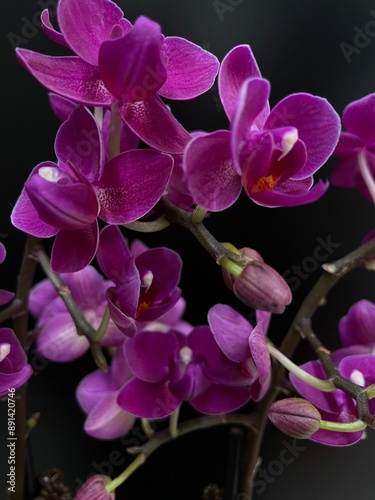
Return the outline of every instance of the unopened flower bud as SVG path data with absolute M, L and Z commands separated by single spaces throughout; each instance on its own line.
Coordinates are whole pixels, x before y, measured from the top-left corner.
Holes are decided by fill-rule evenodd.
M 111 478 L 107 476 L 98 474 L 93 476 L 92 476 L 81 486 L 76 495 L 75 500 L 115 500 L 115 493 L 107 493 L 105 488 L 106 484 L 111 483 Z
M 257 261 L 263 262 L 263 258 L 257 251 L 253 249 L 248 247 L 244 247 L 238 251 L 234 252 L 239 254 L 242 257 L 248 262 Z M 230 290 L 233 290 L 233 285 L 236 278 L 229 270 L 222 267 L 222 273 L 224 281 L 227 286 Z M 232 251 L 236 248 L 231 245 L 227 244 L 223 244 L 224 247 Z
M 233 291 L 239 300 L 247 305 L 256 309 L 270 312 L 276 314 L 280 314 L 284 312 L 285 308 L 292 301 L 292 294 L 290 288 L 282 276 L 273 268 L 262 261 L 257 260 L 253 260 L 244 268 L 242 272 L 233 283 Z
M 308 401 L 302 398 L 286 398 L 275 402 L 271 405 L 268 416 L 269 418 L 276 427 L 285 434 L 291 437 L 299 439 L 307 439 L 318 430 L 320 429 L 321 416 L 318 410 Z

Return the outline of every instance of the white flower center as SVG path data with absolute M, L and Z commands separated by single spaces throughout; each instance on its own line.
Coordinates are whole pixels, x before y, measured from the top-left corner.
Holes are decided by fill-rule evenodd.
M 291 131 L 284 134 L 282 142 L 282 154 L 279 156 L 278 161 L 279 161 L 287 155 L 291 150 L 298 139 L 298 133 L 296 129 L 295 131 Z
M 363 373 L 356 369 L 354 369 L 350 375 L 350 381 L 361 387 L 365 387 L 365 379 Z
M 179 353 L 180 358 L 185 365 L 187 365 L 191 362 L 193 353 L 192 349 L 186 346 L 182 348 Z
M 41 177 L 49 181 L 50 182 L 56 183 L 61 179 L 67 177 L 60 169 L 53 167 L 48 167 L 47 166 L 39 168 L 38 173 Z
M 152 284 L 153 280 L 153 274 L 151 271 L 147 271 L 142 277 L 142 287 L 143 285 L 146 289 L 146 293 L 148 291 Z
M 3 343 L 1 344 L 0 345 L 0 362 L 1 362 L 7 357 L 10 352 L 11 348 L 11 345 L 8 343 Z
M 163 323 L 156 321 L 150 321 L 152 322 L 148 322 L 146 326 L 141 330 L 144 331 L 157 331 L 162 333 L 166 333 L 170 330 L 170 326 L 164 323 Z

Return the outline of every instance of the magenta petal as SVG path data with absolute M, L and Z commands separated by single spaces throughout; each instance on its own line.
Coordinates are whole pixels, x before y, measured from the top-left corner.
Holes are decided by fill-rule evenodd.
M 363 355 L 362 354 L 354 355 L 349 356 L 342 359 L 339 365 L 338 369 L 341 375 L 347 379 L 355 383 L 361 384 L 356 381 L 354 373 L 354 379 L 352 379 L 353 375 L 353 372 L 358 372 L 363 376 L 365 385 L 366 387 L 375 383 L 375 357 L 372 353 Z
M 262 77 L 254 56 L 248 45 L 240 45 L 235 47 L 227 53 L 222 62 L 220 67 L 218 79 L 218 85 L 219 93 L 224 109 L 229 120 L 232 121 L 236 110 L 239 93 L 243 83 L 249 78 Z M 260 121 L 257 125 L 262 126 L 269 111 L 268 101 L 264 107 Z
M 104 162 L 104 155 L 103 146 L 101 138 L 101 132 L 96 121 L 90 111 L 86 108 L 82 106 L 77 106 L 71 113 L 68 118 L 60 127 L 56 137 L 55 146 L 56 155 L 60 162 L 66 165 L 72 164 L 82 177 L 89 182 L 96 181 L 100 176 Z
M 221 349 L 228 358 L 235 362 L 241 363 L 250 357 L 249 338 L 253 330 L 249 322 L 240 314 L 229 306 L 222 304 L 216 304 L 208 311 L 208 322 L 216 341 Z
M 127 383 L 120 392 L 117 402 L 124 410 L 140 418 L 147 418 L 153 420 L 163 418 L 169 416 L 178 408 L 182 401 L 171 393 L 166 384 L 160 383 L 149 383 L 138 379 L 134 379 Z
M 203 372 L 203 368 L 201 364 L 187 364 L 184 375 L 178 380 L 171 382 L 169 386 L 171 391 L 178 397 L 184 400 L 190 401 L 199 395 L 203 392 L 208 389 L 211 383 L 207 378 Z
M 150 249 L 138 256 L 135 261 L 137 267 L 140 273 L 143 271 L 151 271 L 160 281 L 162 285 L 160 290 L 158 290 L 157 300 L 161 301 L 168 297 L 176 288 L 180 280 L 182 265 L 182 259 L 178 253 L 166 247 L 159 247 L 157 248 Z
M 41 19 L 43 32 L 53 41 L 58 44 L 63 46 L 68 47 L 68 45 L 63 35 L 59 32 L 54 29 L 50 21 L 49 13 L 48 9 L 44 9 L 41 14 Z
M 291 373 L 289 377 L 293 385 L 300 395 L 309 401 L 320 410 L 336 413 L 339 412 L 343 399 L 350 398 L 338 389 L 332 392 L 324 392 L 309 385 L 301 380 Z M 327 379 L 326 375 L 319 361 L 311 361 L 300 366 L 301 369 L 314 376 L 323 380 Z
M 77 107 L 77 104 L 55 93 L 49 92 L 48 95 L 50 105 L 52 109 L 56 115 L 62 122 L 66 120 L 69 116 L 72 111 Z
M 169 372 L 169 365 L 178 348 L 178 344 L 176 336 L 172 333 L 163 333 L 156 331 L 139 332 L 134 338 L 126 340 L 125 346 L 125 350 L 128 361 L 131 368 L 136 377 L 147 382 L 160 382 Z
M 278 103 L 271 111 L 263 127 L 271 129 L 280 127 L 291 126 L 295 127 L 298 131 L 299 138 L 304 142 L 307 152 L 307 161 L 305 165 L 298 173 L 294 175 L 294 179 L 302 179 L 311 175 L 317 171 L 327 160 L 334 150 L 338 141 L 341 129 L 340 117 L 326 99 L 308 94 L 303 93 L 299 93 L 288 96 Z
M 98 66 L 98 56 L 100 45 L 111 37 L 113 26 L 119 23 L 123 17 L 123 12 L 115 3 L 110 0 L 95 0 L 95 8 L 90 0 L 60 0 L 58 4 L 57 15 L 60 28 L 70 48 L 85 61 L 95 66 Z
M 339 334 L 341 342 L 345 346 L 360 344 L 367 346 L 375 346 L 375 333 L 374 329 L 375 317 L 375 304 L 367 300 L 363 299 L 352 305 L 345 316 L 340 319 L 339 326 Z
M 110 376 L 102 370 L 95 370 L 95 371 L 85 376 L 78 385 L 76 391 L 76 397 L 83 411 L 87 413 L 91 411 L 97 403 L 99 399 L 103 397 L 107 393 L 112 391 L 116 388 L 112 386 Z
M 9 392 L 9 388 L 17 389 L 24 385 L 30 378 L 33 374 L 33 370 L 30 364 L 28 364 L 18 371 L 11 373 L 5 373 L 1 372 L 1 363 L 0 366 L 0 397 L 6 396 Z
M 88 310 L 93 310 L 100 316 L 101 305 L 105 300 L 105 294 L 106 290 L 111 283 L 104 280 L 102 275 L 92 266 L 88 265 L 79 272 L 67 273 L 61 274 L 61 277 L 64 282 L 71 291 L 73 297 L 79 306 L 83 311 Z
M 136 418 L 132 415 L 121 408 L 117 403 L 118 391 L 112 391 L 103 396 L 89 413 L 84 424 L 84 430 L 90 435 L 99 439 L 105 439 L 107 440 L 116 439 L 129 432 L 135 422 Z
M 35 285 L 31 289 L 29 296 L 28 306 L 31 313 L 35 318 L 39 318 L 42 313 L 44 308 L 50 304 L 58 296 L 56 291 L 53 285 L 50 280 L 45 279 L 45 280 L 40 281 Z
M 53 319 L 46 324 L 37 337 L 36 346 L 37 352 L 47 359 L 56 362 L 65 362 L 75 360 L 84 354 L 89 349 L 89 343 L 86 337 L 82 335 L 78 335 L 75 325 L 68 312 L 64 312 L 54 315 Z
M 1 289 L 0 290 L 0 306 L 4 305 L 11 301 L 15 296 L 15 293 Z
M 259 323 L 254 329 L 249 338 L 249 344 L 251 355 L 259 375 L 259 393 L 255 395 L 253 389 L 253 396 L 256 401 L 262 398 L 266 391 L 268 390 L 271 379 L 271 361 L 265 337 L 265 332 Z
M 100 241 L 97 254 L 97 260 L 104 274 L 112 281 L 125 290 L 137 290 L 134 293 L 134 313 L 138 302 L 140 283 L 139 273 L 136 266 L 134 257 L 131 253 L 126 240 L 118 227 L 109 225 L 103 228 L 100 232 Z
M 251 193 L 251 199 L 259 205 L 268 207 L 297 206 L 314 202 L 323 196 L 329 187 L 329 182 L 320 181 L 309 191 L 284 193 L 276 190 L 268 191 L 260 191 L 256 193 Z
M 165 37 L 162 50 L 167 57 L 167 80 L 160 89 L 158 93 L 165 98 L 178 100 L 191 99 L 197 97 L 211 88 L 215 80 L 219 67 L 219 63 L 216 57 L 199 46 L 183 38 L 177 37 Z
M 106 89 L 99 75 L 99 69 L 87 63 L 78 57 L 72 56 L 50 56 L 34 52 L 29 50 L 17 48 L 16 54 L 20 62 L 40 83 L 50 90 L 67 98 L 85 105 L 92 106 L 110 106 L 115 99 Z
M 161 197 L 168 183 L 173 166 L 173 160 L 171 156 L 156 151 L 140 149 L 121 153 L 107 162 L 102 176 L 93 186 L 100 202 L 101 209 L 99 215 L 101 219 L 111 224 L 123 224 L 135 221 L 149 212 Z
M 59 273 L 66 272 L 74 272 L 82 269 L 91 262 L 95 255 L 98 245 L 99 233 L 97 221 L 81 229 L 72 231 L 62 230 L 57 234 L 52 250 L 51 267 L 54 271 Z
M 161 47 L 162 40 L 160 30 L 160 25 L 141 15 L 136 21 L 132 29 L 124 36 L 103 42 L 100 48 L 99 61 L 100 74 L 107 88 L 117 99 L 123 102 L 135 102 L 145 100 L 155 95 L 167 78 L 167 73 L 162 60 Z
M 331 175 L 331 180 L 332 184 L 339 187 L 348 188 L 352 188 L 356 186 L 356 180 L 359 172 L 358 159 L 357 155 L 350 155 L 339 160 L 335 166 Z
M 335 446 L 339 447 L 352 445 L 360 441 L 365 431 L 355 432 L 334 432 L 321 429 L 312 435 L 309 439 L 315 442 L 330 446 Z M 322 417 L 325 415 L 323 413 Z
M 205 414 L 220 414 L 234 411 L 246 404 L 249 400 L 251 395 L 248 387 L 236 387 L 217 384 L 212 384 L 207 390 L 194 399 L 189 402 L 198 411 Z
M 29 197 L 41 218 L 46 223 L 61 229 L 71 230 L 81 228 L 95 221 L 99 210 L 98 203 L 95 193 L 89 185 L 81 183 L 63 182 L 52 182 L 37 173 L 29 178 L 25 184 L 25 188 Z
M 354 153 L 359 153 L 363 149 L 365 145 L 363 141 L 357 136 L 347 132 L 341 132 L 339 140 L 334 151 L 334 155 L 341 157 L 341 156 L 350 155 Z
M 173 115 L 169 108 L 165 105 L 157 95 L 156 95 L 144 101 L 135 103 L 123 104 L 120 108 L 120 113 L 122 117 L 132 130 L 136 134 L 148 145 L 158 150 L 168 153 L 182 153 L 184 149 L 191 137 Z M 159 128 L 155 126 L 156 123 L 161 124 Z
M 241 174 L 242 182 L 246 192 L 249 193 L 253 191 L 255 186 L 259 180 L 268 174 L 272 160 L 273 146 L 272 134 L 268 133 L 263 133 L 252 137 L 245 143 L 241 151 L 238 150 L 236 145 L 234 144 L 235 149 L 233 152 L 234 156 L 240 154 L 236 163 L 238 172 Z
M 220 130 L 215 132 L 194 138 L 189 144 L 185 151 L 184 160 L 185 181 L 194 200 L 197 204 L 208 210 L 213 212 L 223 210 L 232 205 L 238 198 L 242 189 L 240 176 L 235 171 L 231 160 L 230 139 L 230 133 L 224 130 Z
M 27 356 L 19 340 L 13 330 L 10 328 L 4 327 L 6 328 L 0 328 L 0 343 L 6 343 L 10 345 L 10 352 L 7 358 L 4 358 L 11 361 L 12 367 L 13 372 L 18 371 L 24 368 L 27 363 Z M 1 372 L 1 365 L 0 363 L 0 374 Z
M 260 78 L 250 78 L 244 82 L 240 90 L 237 100 L 237 105 L 235 113 L 233 114 L 232 135 L 232 149 L 236 172 L 240 173 L 241 169 L 239 165 L 239 156 L 250 135 L 250 131 L 254 129 L 255 121 L 267 104 L 270 90 L 270 85 L 267 80 Z
M 58 228 L 44 222 L 40 219 L 39 215 L 29 197 L 24 187 L 13 209 L 11 215 L 11 223 L 18 229 L 34 236 L 42 238 L 47 238 L 53 236 L 58 232 Z M 39 167 L 46 165 L 46 163 L 41 163 L 33 169 L 29 179 L 39 170 Z M 56 165 L 51 163 L 50 163 L 52 165 Z
M 352 134 L 356 135 L 365 142 L 369 143 L 375 141 L 375 129 L 374 125 L 375 117 L 375 93 L 372 93 L 347 105 L 343 112 L 342 118 L 345 129 Z
M 0 242 L 0 263 L 1 265 L 4 261 L 6 257 L 7 253 L 6 249 L 3 243 Z
M 181 289 L 177 289 L 172 292 L 170 296 L 164 299 L 160 302 L 155 303 L 150 307 L 141 312 L 137 319 L 139 321 L 144 322 L 157 320 L 174 306 L 181 297 Z
M 126 336 L 131 337 L 135 335 L 137 331 L 136 324 L 135 320 L 131 317 L 125 314 L 116 304 L 120 302 L 113 290 L 109 289 L 107 292 L 108 305 L 110 313 L 111 318 L 116 325 Z

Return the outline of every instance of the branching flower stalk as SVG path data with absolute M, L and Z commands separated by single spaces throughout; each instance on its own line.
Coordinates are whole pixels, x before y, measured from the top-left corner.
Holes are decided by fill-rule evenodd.
M 33 284 L 37 264 L 31 256 L 35 248 L 39 243 L 38 239 L 32 236 L 27 236 L 20 270 L 18 276 L 15 302 L 17 305 L 17 313 L 14 317 L 13 322 L 14 331 L 26 353 L 29 348 L 28 334 L 29 328 L 28 300 L 29 292 Z M 16 429 L 15 451 L 16 461 L 16 466 L 15 470 L 17 487 L 14 492 L 9 493 L 12 500 L 24 500 L 25 484 L 26 442 L 28 431 L 27 425 L 26 406 L 27 388 L 26 384 L 16 391 L 15 403 Z
M 372 239 L 345 256 L 329 264 L 323 265 L 323 273 L 304 300 L 291 324 L 285 337 L 280 346 L 280 350 L 287 358 L 292 358 L 295 351 L 301 339 L 301 322 L 310 321 L 326 296 L 342 277 L 354 269 L 364 267 L 366 263 L 375 253 L 375 239 Z M 249 434 L 243 465 L 243 475 L 242 490 L 247 493 L 251 500 L 253 492 L 253 483 L 256 475 L 262 441 L 268 421 L 268 412 L 271 405 L 278 396 L 286 368 L 281 364 L 276 364 L 273 371 L 271 388 L 259 404 L 254 414 L 254 424 L 258 431 L 256 435 Z M 318 353 L 322 356 L 322 351 L 319 346 Z

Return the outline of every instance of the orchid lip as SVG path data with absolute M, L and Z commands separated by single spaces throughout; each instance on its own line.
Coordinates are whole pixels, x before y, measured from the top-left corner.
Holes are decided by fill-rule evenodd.
M 282 154 L 279 156 L 278 161 L 279 161 L 287 155 L 291 150 L 298 139 L 298 132 L 296 129 L 295 131 L 291 131 L 284 134 L 282 141 Z
M 354 369 L 350 375 L 350 381 L 361 387 L 365 387 L 365 379 L 363 373 L 356 369 Z
M 8 343 L 4 343 L 0 344 L 0 362 L 2 362 L 9 354 L 11 350 L 11 345 Z
M 64 178 L 64 179 L 69 177 L 60 170 L 61 169 L 50 167 L 44 166 L 44 167 L 39 168 L 38 172 L 39 176 L 46 180 L 50 182 L 56 183 L 60 180 Z
M 186 346 L 179 351 L 179 355 L 182 362 L 186 365 L 187 365 L 191 362 L 193 354 L 193 353 L 192 349 Z

